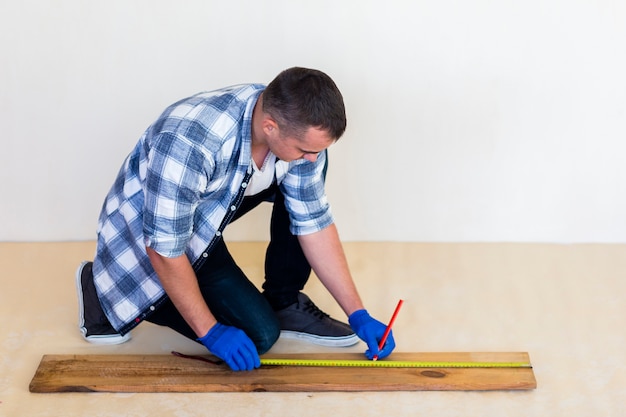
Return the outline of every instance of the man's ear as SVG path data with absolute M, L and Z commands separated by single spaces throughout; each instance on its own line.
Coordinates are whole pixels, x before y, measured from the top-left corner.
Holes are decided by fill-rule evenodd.
M 262 123 L 262 127 L 265 134 L 269 135 L 270 133 L 274 133 L 274 131 L 278 132 L 278 125 L 276 121 L 272 118 L 268 116 L 263 119 Z

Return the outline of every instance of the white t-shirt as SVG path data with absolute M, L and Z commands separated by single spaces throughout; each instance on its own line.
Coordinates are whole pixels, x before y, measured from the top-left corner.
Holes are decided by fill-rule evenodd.
M 245 190 L 245 196 L 253 196 L 269 188 L 272 184 L 275 177 L 275 168 L 276 156 L 270 151 L 267 155 L 262 165 L 259 169 L 253 159 L 252 162 L 253 174 Z

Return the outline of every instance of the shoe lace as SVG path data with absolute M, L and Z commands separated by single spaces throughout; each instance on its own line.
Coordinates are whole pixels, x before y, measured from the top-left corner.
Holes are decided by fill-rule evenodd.
M 330 317 L 329 315 L 321 310 L 311 301 L 305 301 L 303 310 L 308 313 L 309 313 L 318 318 L 321 319 L 328 317 Z

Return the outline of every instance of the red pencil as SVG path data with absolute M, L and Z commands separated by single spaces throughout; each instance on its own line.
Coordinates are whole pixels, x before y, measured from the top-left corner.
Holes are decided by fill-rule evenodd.
M 389 335 L 391 331 L 393 325 L 400 309 L 403 303 L 403 299 L 400 299 L 397 305 L 388 325 L 379 343 L 379 351 L 382 350 Z M 372 360 L 376 361 L 378 359 L 378 355 L 375 355 Z

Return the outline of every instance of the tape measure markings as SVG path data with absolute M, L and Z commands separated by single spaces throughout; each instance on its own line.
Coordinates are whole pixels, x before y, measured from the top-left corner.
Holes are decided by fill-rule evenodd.
M 379 361 L 351 359 L 304 359 L 300 358 L 296 359 L 278 358 L 260 358 L 261 365 L 272 366 L 292 366 L 315 367 L 367 367 L 390 368 L 532 368 L 531 364 L 527 362 L 510 362 L 464 361 L 411 361 L 383 360 Z M 213 360 L 197 355 L 186 355 L 172 350 L 172 354 L 179 357 L 198 360 L 214 364 L 221 364 L 222 360 Z
M 295 366 L 318 367 L 371 367 L 394 368 L 532 368 L 532 364 L 525 362 L 477 362 L 423 361 L 391 361 L 351 360 L 313 359 L 299 359 L 261 358 L 261 365 L 274 366 Z

